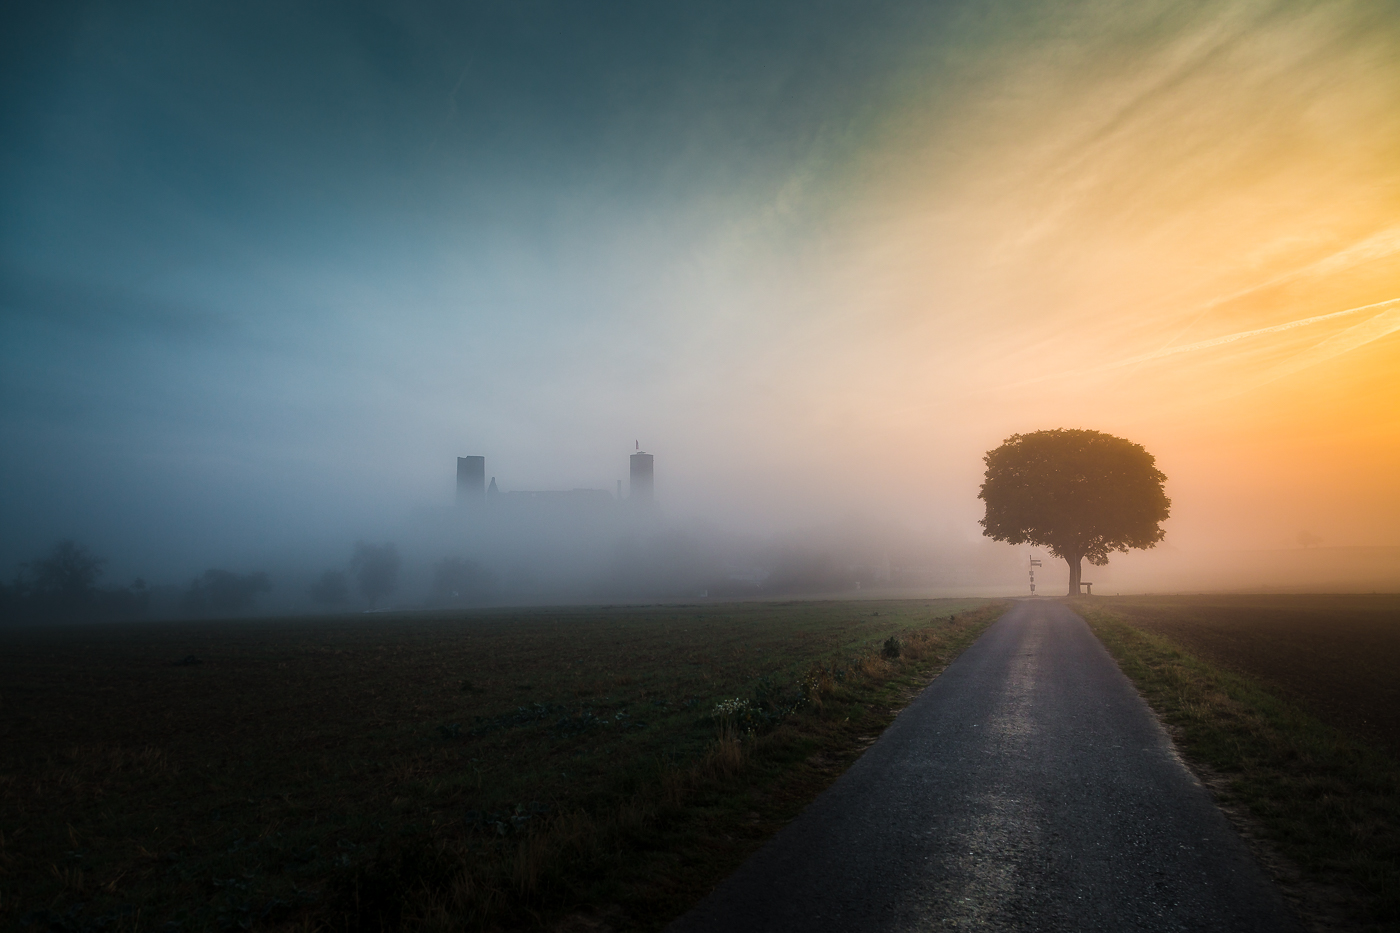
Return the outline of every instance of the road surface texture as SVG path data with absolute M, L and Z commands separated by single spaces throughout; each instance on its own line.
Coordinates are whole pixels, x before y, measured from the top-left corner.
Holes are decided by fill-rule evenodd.
M 841 778 L 698 906 L 671 926 L 670 931 L 882 931 L 971 929 L 993 931 L 1294 931 L 1299 924 L 1205 790 L 1181 762 L 1163 729 L 1080 617 L 1055 601 L 1023 601 L 997 622 L 918 697 Z

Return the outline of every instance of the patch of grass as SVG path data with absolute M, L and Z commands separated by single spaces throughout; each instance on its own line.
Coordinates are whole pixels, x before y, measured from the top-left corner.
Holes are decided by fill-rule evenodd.
M 199 931 L 248 928 L 344 930 L 536 928 L 570 924 L 656 930 L 690 906 L 839 775 L 920 688 L 1006 608 L 998 602 L 923 600 L 531 610 L 225 624 L 132 625 L 2 633 L 0 652 L 0 928 Z M 896 658 L 882 651 L 892 638 L 901 646 Z M 201 665 L 172 663 L 195 652 Z
M 1350 921 L 1375 929 L 1395 929 L 1400 920 L 1400 765 L 1392 756 L 1321 720 L 1295 700 L 1286 699 L 1246 674 L 1230 671 L 1194 656 L 1166 637 L 1135 624 L 1130 609 L 1077 600 L 1074 605 L 1170 730 L 1189 761 L 1220 778 L 1212 784 L 1225 805 L 1243 807 L 1273 846 L 1300 869 L 1308 881 L 1347 891 Z

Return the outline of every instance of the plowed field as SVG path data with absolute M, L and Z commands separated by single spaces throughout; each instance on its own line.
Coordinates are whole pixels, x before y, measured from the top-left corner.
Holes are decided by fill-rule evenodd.
M 1120 614 L 1141 627 L 1163 635 L 1205 659 L 1259 679 L 1335 727 L 1400 754 L 1400 595 L 1216 596 L 1095 598 L 1094 603 Z

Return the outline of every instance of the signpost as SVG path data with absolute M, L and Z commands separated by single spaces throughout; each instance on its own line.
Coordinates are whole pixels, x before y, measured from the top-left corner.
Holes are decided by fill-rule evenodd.
M 1029 569 L 1030 591 L 1033 597 L 1036 591 L 1035 576 L 1035 568 L 1042 566 L 1042 561 L 1033 557 L 1029 557 Z

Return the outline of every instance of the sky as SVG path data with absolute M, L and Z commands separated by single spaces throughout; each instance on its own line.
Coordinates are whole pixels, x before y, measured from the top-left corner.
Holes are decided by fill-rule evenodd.
M 1400 546 L 1400 2 L 1312 2 L 865 2 L 855 3 L 9 4 L 0 28 L 0 576 L 62 536 L 88 541 L 117 576 L 184 577 L 212 564 L 250 567 L 263 556 L 384 535 L 407 513 L 452 502 L 455 457 L 479 453 L 503 489 L 615 488 L 637 443 L 656 456 L 657 496 L 674 520 L 779 535 L 860 515 L 942 541 L 976 542 L 982 455 L 1013 433 L 1060 427 L 1096 429 L 1138 441 L 1156 456 L 1173 503 L 1164 551 L 1296 548 L 1303 530 L 1334 546 Z

